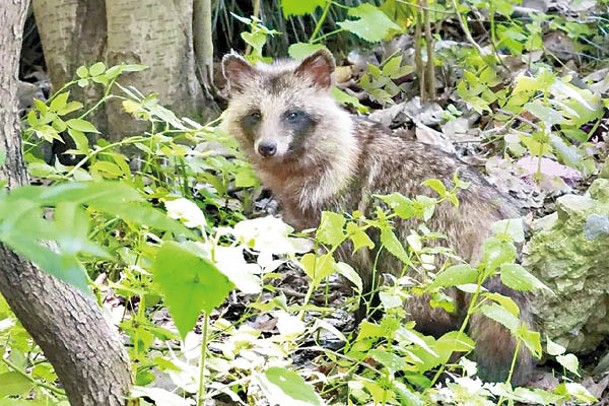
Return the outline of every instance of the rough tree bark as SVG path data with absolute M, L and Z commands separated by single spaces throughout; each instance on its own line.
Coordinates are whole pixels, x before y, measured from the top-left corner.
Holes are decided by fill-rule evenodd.
M 193 0 L 106 0 L 107 24 L 107 60 L 109 65 L 124 63 L 137 63 L 149 66 L 148 70 L 129 75 L 129 83 L 145 94 L 153 92 L 157 93 L 162 104 L 166 105 L 180 115 L 192 115 L 202 112 L 205 99 L 202 88 L 196 79 L 192 24 L 193 18 Z M 122 132 L 133 133 L 140 131 L 141 124 L 134 120 L 129 120 L 124 117 L 120 103 L 111 102 L 108 106 L 108 116 L 111 136 Z
M 197 80 L 196 69 L 197 63 L 204 63 L 203 69 L 209 69 L 211 50 L 211 32 L 208 25 L 201 24 L 207 17 L 211 21 L 209 0 L 203 1 L 194 11 L 193 0 L 33 0 L 35 15 L 52 84 L 55 90 L 74 77 L 77 67 L 102 60 L 109 66 L 124 63 L 135 63 L 149 66 L 149 70 L 123 76 L 120 84 L 133 86 L 146 95 L 153 92 L 158 94 L 160 103 L 182 116 L 188 116 L 207 120 L 217 115 L 217 110 L 210 102 L 211 98 L 204 90 L 204 86 Z M 119 100 L 109 101 L 105 111 L 101 110 L 105 120 L 96 117 L 94 121 L 98 128 L 113 141 L 146 130 L 145 123 L 132 120 L 124 114 Z M 92 92 L 83 99 L 98 98 L 99 94 Z M 202 82 L 211 75 L 201 76 Z M 200 59 L 195 58 L 195 46 Z
M 92 298 L 84 296 L 82 292 L 46 274 L 0 244 L 0 291 L 20 321 L 41 348 L 53 366 L 66 391 L 70 403 L 75 406 L 123 405 L 131 384 L 131 376 L 128 357 L 116 330 L 109 325 L 103 316 L 102 310 Z M 6 164 L 0 169 L 0 179 L 8 180 L 9 187 L 17 187 L 28 182 L 22 157 L 17 112 L 17 76 L 23 25 L 29 1 L 8 0 L 0 3 L 0 84 L 0 148 L 7 152 Z
M 96 62 L 105 60 L 105 50 L 107 33 L 105 21 L 106 20 L 105 0 L 31 0 L 51 82 L 55 90 L 74 78 L 76 70 L 80 65 L 90 65 Z M 72 97 L 82 102 L 87 106 L 96 102 L 103 96 L 103 90 L 101 86 L 90 86 L 84 89 L 77 87 L 71 89 Z M 96 111 L 88 119 L 92 121 L 101 132 L 107 131 L 107 120 L 105 112 L 101 109 Z

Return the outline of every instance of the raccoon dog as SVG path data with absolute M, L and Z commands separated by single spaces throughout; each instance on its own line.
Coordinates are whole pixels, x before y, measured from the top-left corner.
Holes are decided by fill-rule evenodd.
M 466 260 L 476 262 L 483 240 L 490 235 L 490 225 L 497 220 L 520 217 L 510 199 L 502 195 L 473 170 L 453 156 L 423 144 L 394 137 L 381 126 L 353 117 L 337 105 L 330 93 L 335 62 L 329 51 L 321 50 L 299 62 L 286 60 L 270 64 L 252 65 L 238 55 L 230 54 L 223 58 L 223 72 L 229 87 L 230 101 L 223 120 L 224 130 L 238 139 L 243 151 L 254 167 L 263 184 L 271 190 L 281 203 L 285 221 L 297 229 L 313 228 L 318 225 L 322 211 L 360 211 L 369 215 L 374 208 L 372 196 L 399 192 L 407 196 L 427 193 L 426 188 L 420 184 L 428 178 L 436 178 L 451 186 L 454 172 L 471 185 L 459 195 L 461 205 L 458 209 L 448 203 L 440 204 L 428 224 L 431 229 L 443 233 L 456 253 Z M 506 328 L 478 313 L 471 320 L 468 334 L 478 342 L 474 353 L 482 379 L 500 381 L 507 377 L 516 343 Z M 421 333 L 438 336 L 460 326 L 468 301 L 463 292 L 453 289 L 450 294 L 460 310 L 453 314 L 430 306 L 428 296 L 414 297 L 407 301 L 406 308 Z M 355 268 L 368 288 L 372 285 L 373 253 L 367 257 L 343 252 L 343 259 Z M 522 345 L 512 383 L 524 383 L 532 364 L 531 355 Z M 510 296 L 520 304 L 522 320 L 530 322 L 526 299 L 495 281 L 491 281 L 486 288 Z M 404 266 L 389 254 L 381 253 L 377 266 L 380 272 L 400 275 Z M 394 230 L 403 242 L 414 225 L 410 222 L 396 221 Z M 378 235 L 369 235 L 378 245 Z

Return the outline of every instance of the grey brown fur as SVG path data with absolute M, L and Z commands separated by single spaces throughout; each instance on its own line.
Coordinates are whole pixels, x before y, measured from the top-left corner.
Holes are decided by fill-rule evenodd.
M 326 51 L 320 51 L 300 62 L 281 61 L 271 65 L 262 64 L 253 66 L 237 55 L 226 55 L 223 61 L 223 70 L 229 86 L 230 102 L 223 119 L 224 130 L 239 140 L 243 151 L 254 166 L 262 182 L 282 203 L 284 220 L 297 229 L 317 227 L 323 210 L 371 213 L 373 196 L 398 192 L 408 196 L 428 193 L 429 189 L 420 184 L 426 179 L 438 178 L 450 187 L 455 171 L 462 180 L 471 182 L 470 187 L 459 195 L 461 204 L 458 209 L 447 203 L 440 204 L 428 225 L 432 230 L 444 233 L 455 252 L 467 261 L 477 261 L 482 242 L 490 235 L 490 225 L 497 220 L 519 216 L 510 199 L 502 195 L 478 174 L 455 157 L 418 142 L 407 141 L 393 136 L 380 126 L 364 120 L 354 118 L 338 106 L 330 95 L 331 75 L 335 68 L 333 57 Z M 469 333 L 477 342 L 475 353 L 481 377 L 491 380 L 503 380 L 507 376 L 516 342 L 505 328 L 481 315 L 472 317 Z M 430 308 L 427 297 L 414 297 L 405 306 L 421 332 L 437 335 L 459 327 L 464 314 L 449 314 L 443 310 Z M 353 265 L 367 285 L 371 286 L 373 265 L 369 259 L 375 255 L 351 255 L 343 253 L 345 260 Z M 512 383 L 524 383 L 531 366 L 531 353 L 522 349 Z M 493 281 L 486 287 L 512 297 L 520 304 L 522 320 L 529 321 L 527 305 L 523 297 Z M 377 268 L 383 272 L 399 275 L 404 267 L 397 259 L 388 254 L 381 255 Z M 404 241 L 413 226 L 411 222 L 396 222 L 397 237 Z M 463 313 L 467 301 L 461 292 L 453 289 L 450 293 Z

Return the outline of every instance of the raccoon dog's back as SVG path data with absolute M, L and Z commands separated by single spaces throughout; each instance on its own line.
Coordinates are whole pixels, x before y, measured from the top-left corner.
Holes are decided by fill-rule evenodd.
M 380 126 L 364 120 L 354 118 L 336 104 L 329 91 L 332 83 L 331 75 L 335 68 L 333 57 L 326 51 L 319 51 L 301 62 L 286 61 L 253 66 L 237 55 L 227 55 L 223 61 L 224 74 L 229 84 L 230 102 L 223 120 L 224 129 L 238 139 L 243 151 L 254 166 L 261 180 L 281 202 L 285 220 L 298 229 L 317 227 L 323 210 L 371 213 L 374 208 L 373 195 L 399 192 L 407 196 L 428 193 L 421 183 L 430 178 L 440 179 L 448 187 L 452 186 L 454 173 L 461 179 L 470 182 L 470 187 L 459 195 L 460 207 L 456 208 L 448 203 L 439 204 L 429 224 L 432 230 L 444 233 L 455 252 L 467 261 L 477 261 L 483 240 L 490 235 L 490 224 L 501 219 L 518 217 L 518 212 L 509 198 L 501 194 L 472 169 L 453 156 L 421 143 L 408 141 L 392 136 Z M 469 334 L 478 340 L 475 355 L 479 364 L 481 377 L 502 381 L 507 375 L 516 343 L 507 330 L 495 322 L 478 315 L 472 319 Z M 420 331 L 436 335 L 458 327 L 468 300 L 461 293 L 453 289 L 450 293 L 461 310 L 455 314 L 430 308 L 427 297 L 412 298 L 405 304 Z M 371 286 L 373 263 L 363 256 L 353 256 L 346 252 L 343 258 L 354 266 L 367 286 Z M 382 272 L 400 275 L 403 265 L 393 257 L 385 253 L 380 256 L 377 268 Z M 521 304 L 521 316 L 528 321 L 528 307 L 523 297 L 492 281 L 488 288 L 513 297 Z M 518 382 L 524 381 L 531 364 L 530 354 L 522 349 L 514 378 Z M 397 221 L 395 228 L 398 236 L 404 242 L 414 223 Z M 378 236 L 373 234 L 371 238 L 379 245 Z

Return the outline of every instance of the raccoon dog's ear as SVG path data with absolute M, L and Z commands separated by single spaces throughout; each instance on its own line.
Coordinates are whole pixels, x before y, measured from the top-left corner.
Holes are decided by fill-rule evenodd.
M 307 78 L 311 80 L 315 86 L 324 89 L 328 89 L 332 84 L 332 76 L 331 76 L 335 69 L 335 61 L 331 53 L 325 49 L 321 49 L 304 59 L 296 69 L 294 74 Z
M 239 91 L 246 87 L 251 81 L 255 74 L 255 68 L 251 65 L 241 56 L 235 53 L 231 53 L 224 56 L 222 62 L 222 72 L 229 86 L 229 92 Z

